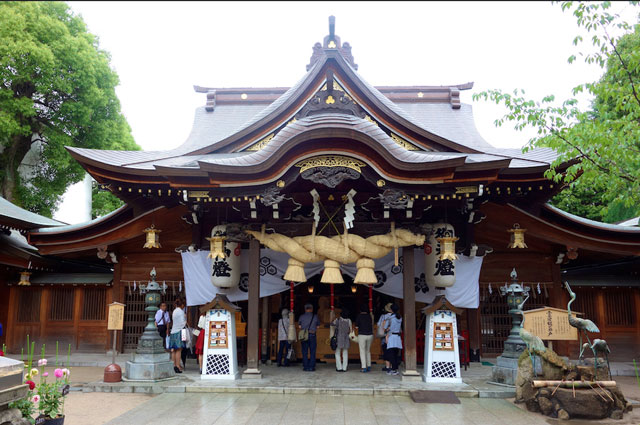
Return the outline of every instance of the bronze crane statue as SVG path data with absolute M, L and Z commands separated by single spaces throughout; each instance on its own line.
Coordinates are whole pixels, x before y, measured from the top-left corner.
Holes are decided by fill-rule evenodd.
M 579 347 L 580 351 L 579 355 L 579 359 L 583 357 L 584 347 L 582 341 L 582 334 L 583 332 L 588 341 L 591 348 L 592 346 L 591 341 L 587 333 L 587 332 L 596 333 L 600 333 L 599 329 L 591 320 L 574 317 L 572 316 L 570 306 L 574 302 L 576 298 L 576 294 L 572 291 L 568 283 L 565 280 L 565 286 L 570 295 L 571 299 L 567 304 L 568 316 L 568 320 L 570 325 L 578 330 L 579 340 Z
M 609 373 L 609 377 L 611 381 L 611 375 L 610 364 L 608 358 L 608 354 L 611 352 L 606 340 L 600 339 L 594 339 L 593 343 L 590 346 L 587 342 L 583 344 L 583 349 L 589 348 L 593 351 L 594 355 L 594 368 L 596 376 L 597 374 L 597 369 L 598 365 L 597 360 L 598 355 L 601 354 L 605 357 L 607 364 Z
M 530 359 L 532 363 L 533 370 L 533 374 L 535 377 L 535 364 L 534 359 L 532 354 L 541 353 L 545 352 L 546 348 L 542 340 L 538 336 L 531 333 L 524 328 L 525 317 L 524 313 L 521 309 L 519 312 L 522 316 L 522 320 L 520 324 L 519 336 L 525 343 L 527 347 Z

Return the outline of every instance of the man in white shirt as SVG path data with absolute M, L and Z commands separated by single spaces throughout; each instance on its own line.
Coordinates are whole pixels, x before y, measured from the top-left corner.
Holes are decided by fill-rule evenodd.
M 163 340 L 163 347 L 164 345 L 166 350 L 167 324 L 171 322 L 169 313 L 167 310 L 167 305 L 164 301 L 160 305 L 158 310 L 155 315 L 155 322 L 159 333 Z

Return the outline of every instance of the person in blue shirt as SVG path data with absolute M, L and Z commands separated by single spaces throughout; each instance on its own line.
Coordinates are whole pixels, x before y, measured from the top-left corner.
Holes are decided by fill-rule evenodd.
M 301 341 L 302 350 L 303 370 L 308 372 L 315 371 L 317 341 L 316 337 L 316 333 L 319 322 L 317 315 L 313 313 L 313 306 L 310 304 L 305 304 L 305 313 L 301 315 L 298 321 L 299 330 L 308 330 L 308 339 L 305 341 Z
M 167 348 L 166 338 L 167 334 L 168 325 L 171 321 L 169 312 L 167 310 L 167 306 L 166 302 L 161 302 L 160 306 L 155 315 L 155 322 L 159 333 L 162 338 L 165 349 Z
M 387 375 L 399 375 L 398 369 L 401 359 L 402 342 L 401 338 L 402 324 L 402 318 L 399 312 L 399 308 L 395 303 L 391 307 L 392 313 L 386 321 L 386 342 L 387 350 L 391 364 L 391 370 L 387 371 Z

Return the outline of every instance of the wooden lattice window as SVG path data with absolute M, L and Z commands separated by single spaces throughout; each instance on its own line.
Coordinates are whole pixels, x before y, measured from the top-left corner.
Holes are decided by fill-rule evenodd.
M 600 325 L 598 322 L 597 297 L 596 290 L 590 289 L 575 288 L 576 300 L 571 306 L 572 311 L 583 313 L 580 317 L 582 318 L 586 318 L 592 321 L 598 326 Z
M 608 288 L 603 290 L 604 299 L 607 325 L 616 326 L 634 326 L 634 308 L 633 293 L 627 289 L 612 289 Z
M 40 288 L 31 288 L 27 289 L 19 288 L 19 302 L 17 310 L 17 322 L 19 323 L 40 322 L 40 308 L 42 289 Z
M 85 288 L 83 298 L 83 307 L 81 320 L 94 320 L 98 321 L 105 320 L 106 316 L 106 288 Z
M 479 307 L 481 316 L 481 332 L 482 346 L 481 351 L 483 355 L 499 354 L 503 352 L 504 348 L 504 342 L 507 338 L 512 326 L 506 296 L 500 296 L 499 285 L 493 284 L 491 293 L 489 293 L 488 283 L 480 282 L 480 303 Z M 543 307 L 549 304 L 549 295 L 548 293 L 551 288 L 551 284 L 545 284 L 541 283 L 541 294 L 537 294 L 537 289 L 535 286 L 531 288 L 530 297 L 524 305 L 524 310 L 528 310 Z
M 53 287 L 50 293 L 50 298 L 49 321 L 69 321 L 73 320 L 74 296 L 74 287 Z
M 132 285 L 129 285 L 125 296 L 125 303 L 127 307 L 125 309 L 123 343 L 123 348 L 126 350 L 135 349 L 147 323 L 147 313 L 145 310 L 145 297 L 139 293 L 139 289 L 134 292 Z M 171 313 L 173 309 L 173 303 L 177 296 L 185 296 L 183 284 L 181 289 L 179 283 L 167 283 L 168 287 L 166 293 L 162 295 L 162 301 L 167 302 L 167 310 Z

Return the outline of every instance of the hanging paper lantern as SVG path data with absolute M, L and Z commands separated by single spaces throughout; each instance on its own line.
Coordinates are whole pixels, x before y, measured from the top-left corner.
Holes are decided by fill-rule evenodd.
M 155 228 L 154 224 L 152 224 L 151 227 L 147 228 L 143 231 L 146 235 L 146 241 L 143 248 L 161 248 L 161 245 L 159 241 L 159 234 L 161 230 Z
M 351 291 L 354 295 L 357 291 L 357 286 L 355 285 L 351 285 Z
M 313 294 L 314 290 L 314 286 L 313 285 L 309 285 L 307 289 L 309 294 Z
M 437 223 L 433 225 L 432 230 L 427 239 L 424 251 L 425 253 L 425 275 L 427 283 L 430 288 L 452 287 L 455 282 L 455 261 L 457 258 L 455 254 L 455 242 L 458 238 L 455 237 L 454 227 L 447 223 Z
M 511 233 L 511 239 L 508 248 L 528 248 L 525 242 L 524 238 L 524 234 L 528 229 L 521 229 L 519 224 L 515 223 L 512 229 L 509 229 L 508 232 Z
M 22 271 L 20 274 L 20 280 L 18 283 L 19 286 L 29 286 L 31 285 L 30 281 L 30 277 L 31 273 L 27 271 Z
M 226 225 L 218 225 L 213 228 L 209 240 L 211 244 L 211 250 L 207 258 L 212 258 L 211 267 L 211 281 L 214 286 L 221 289 L 229 289 L 235 287 L 239 284 L 240 272 L 240 260 L 241 250 L 236 247 L 233 250 L 229 247 L 230 243 L 226 241 L 227 234 L 226 229 Z

